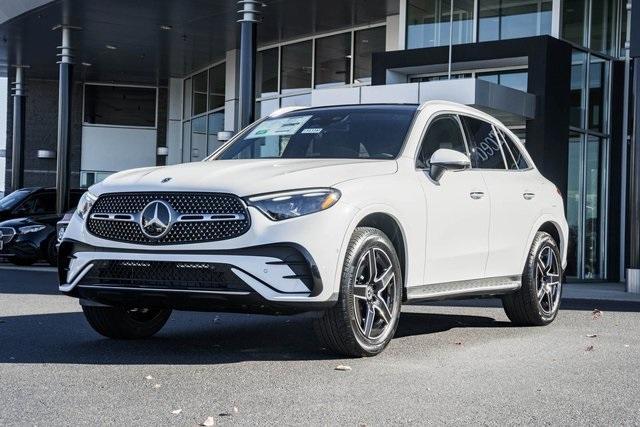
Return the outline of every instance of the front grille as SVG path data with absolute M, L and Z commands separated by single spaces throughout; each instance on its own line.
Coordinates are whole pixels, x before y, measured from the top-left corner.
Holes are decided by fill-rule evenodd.
M 0 240 L 2 240 L 3 244 L 8 244 L 12 240 L 16 233 L 14 229 L 10 227 L 0 227 Z
M 231 194 L 208 193 L 113 193 L 100 196 L 93 206 L 87 221 L 87 229 L 91 234 L 104 239 L 131 243 L 152 245 L 194 243 L 224 240 L 237 237 L 247 232 L 250 226 L 249 214 L 240 198 Z M 166 202 L 174 211 L 176 215 L 185 217 L 185 222 L 175 221 L 168 230 L 161 238 L 151 238 L 144 234 L 138 220 L 141 213 L 148 204 L 157 200 Z M 218 215 L 216 220 L 205 220 L 205 216 Z M 188 221 L 185 215 L 190 215 Z M 224 214 L 230 218 L 223 218 Z
M 147 261 L 100 260 L 94 262 L 90 271 L 82 279 L 78 285 L 95 285 L 133 288 L 138 289 L 150 288 L 157 289 L 186 290 L 244 291 L 252 290 L 232 272 L 230 265 L 218 263 Z

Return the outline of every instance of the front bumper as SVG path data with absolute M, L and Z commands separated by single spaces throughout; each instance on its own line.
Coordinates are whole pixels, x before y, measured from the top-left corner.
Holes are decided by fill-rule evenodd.
M 336 296 L 320 300 L 324 288 L 317 265 L 305 249 L 292 243 L 273 244 L 233 250 L 168 252 L 164 251 L 135 251 L 96 247 L 65 238 L 59 248 L 59 269 L 60 291 L 68 295 L 80 298 L 84 304 L 129 305 L 150 307 L 154 306 L 186 310 L 260 312 L 305 311 L 330 307 L 336 300 Z

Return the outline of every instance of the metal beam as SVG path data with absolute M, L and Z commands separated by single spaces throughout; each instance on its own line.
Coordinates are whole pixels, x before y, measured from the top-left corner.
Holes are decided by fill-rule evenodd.
M 71 127 L 71 107 L 73 67 L 73 55 L 71 45 L 71 31 L 78 28 L 67 26 L 58 26 L 53 29 L 61 29 L 62 41 L 61 46 L 58 47 L 60 51 L 58 55 L 59 73 L 58 118 L 57 151 L 56 188 L 56 208 L 58 215 L 63 215 L 69 208 L 69 191 L 70 171 L 69 158 L 71 139 L 70 131 Z
M 15 80 L 13 84 L 13 122 L 12 145 L 12 162 L 11 185 L 11 190 L 14 191 L 24 186 L 24 147 L 25 115 L 25 96 L 24 69 L 29 67 L 22 65 L 16 65 Z
M 256 52 L 256 27 L 259 20 L 260 11 L 258 9 L 262 4 L 262 2 L 251 0 L 239 0 L 238 5 L 242 8 L 238 12 L 241 17 L 238 21 L 241 25 L 240 55 L 239 86 L 239 107 L 240 129 L 244 128 L 254 121 L 255 117 L 255 74 Z

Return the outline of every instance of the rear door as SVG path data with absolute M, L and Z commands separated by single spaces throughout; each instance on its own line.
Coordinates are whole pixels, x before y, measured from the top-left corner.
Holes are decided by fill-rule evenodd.
M 490 205 L 486 187 L 481 175 L 469 169 L 458 171 L 447 171 L 437 183 L 430 178 L 428 170 L 417 170 L 425 195 L 427 210 L 425 277 L 425 284 L 434 284 L 483 278 L 488 249 L 488 237 Z M 428 160 L 438 148 L 447 148 L 469 154 L 458 115 L 446 114 L 432 118 L 424 135 L 419 154 L 421 160 L 428 166 Z
M 512 140 L 507 146 L 506 136 L 501 130 L 490 123 L 476 118 L 466 116 L 462 118 L 468 138 L 471 142 L 471 157 L 474 171 L 481 174 L 491 195 L 491 219 L 489 229 L 489 250 L 485 273 L 486 277 L 499 277 L 520 275 L 523 269 L 522 258 L 530 232 L 540 213 L 539 205 L 536 200 L 537 181 L 535 172 L 529 167 L 524 157 L 511 151 L 517 148 Z

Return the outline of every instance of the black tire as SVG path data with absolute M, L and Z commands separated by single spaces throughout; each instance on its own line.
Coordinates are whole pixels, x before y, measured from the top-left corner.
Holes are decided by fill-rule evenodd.
M 522 286 L 517 292 L 502 296 L 504 310 L 513 324 L 524 326 L 543 326 L 552 322 L 556 317 L 560 306 L 562 287 L 562 279 L 563 275 L 560 254 L 557 244 L 550 234 L 539 231 L 534 238 L 522 275 Z M 542 259 L 546 260 L 547 256 L 555 258 L 555 273 L 540 271 L 545 265 Z M 551 285 L 557 281 L 557 286 Z
M 55 234 L 47 241 L 46 252 L 46 260 L 49 264 L 49 265 L 56 268 L 58 264 L 57 259 L 58 259 L 57 254 L 57 247 L 56 249 L 57 242 L 57 238 Z
M 150 337 L 157 333 L 165 324 L 171 315 L 171 310 L 165 309 L 137 309 L 129 310 L 119 307 L 104 307 L 82 306 L 83 311 L 86 318 L 91 327 L 97 332 L 105 337 L 117 339 L 138 339 Z
M 399 321 L 402 299 L 403 281 L 400 263 L 393 245 L 387 236 L 377 228 L 359 227 L 355 231 L 350 241 L 344 261 L 338 301 L 336 305 L 326 311 L 315 322 L 316 333 L 328 348 L 342 355 L 358 357 L 378 355 L 388 345 L 395 333 Z M 372 255 L 375 267 L 373 280 L 367 265 L 371 265 Z M 367 323 L 369 312 L 373 313 L 372 321 Z M 377 270 L 384 269 L 383 274 Z
M 38 259 L 34 258 L 24 257 L 18 256 L 8 257 L 9 262 L 17 266 L 30 266 L 36 263 Z

